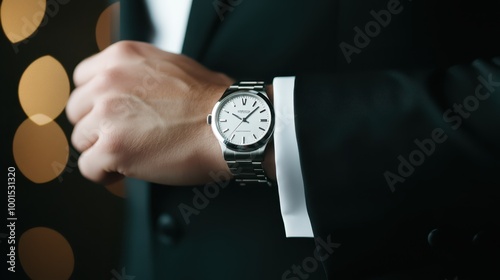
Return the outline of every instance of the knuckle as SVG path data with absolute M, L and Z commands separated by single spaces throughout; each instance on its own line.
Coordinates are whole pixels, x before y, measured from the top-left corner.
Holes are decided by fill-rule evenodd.
M 101 117 L 96 129 L 96 134 L 99 134 L 98 141 L 99 145 L 103 152 L 108 155 L 119 155 L 123 151 L 125 146 L 124 142 L 128 136 L 127 125 L 119 118 L 117 118 L 114 112 L 116 106 L 114 105 L 116 100 L 121 100 L 119 99 L 106 99 L 110 101 L 104 101 L 103 103 L 109 105 L 104 105 L 99 109 L 101 114 L 105 116 Z M 110 116 L 111 113 L 114 116 Z
M 76 85 L 81 85 L 84 75 L 85 70 L 84 70 L 82 62 L 75 67 L 73 74 L 73 79 Z
M 74 146 L 79 150 L 83 150 L 83 146 L 87 143 L 95 139 L 95 131 L 88 127 L 88 125 L 83 122 L 78 122 L 75 126 L 71 135 L 71 141 Z
M 109 155 L 113 155 L 113 158 L 116 158 L 122 154 L 126 151 L 124 142 L 125 132 L 122 130 L 116 129 L 111 130 L 106 133 L 102 134 L 99 140 L 100 142 L 101 148 L 104 153 Z
M 71 141 L 74 147 L 80 152 L 81 152 L 87 149 L 90 145 L 90 140 L 85 134 L 80 132 L 80 131 L 75 130 L 71 136 Z
M 77 116 L 76 112 L 77 112 L 75 101 L 73 97 L 74 97 L 74 95 L 70 95 L 70 97 L 65 108 L 65 112 L 67 117 L 71 124 L 75 125 L 76 124 L 78 119 Z
M 139 53 L 140 44 L 136 42 L 130 41 L 121 41 L 114 44 L 110 47 L 109 48 L 109 52 L 110 52 L 119 57 L 125 57 L 138 55 L 140 52 Z
M 116 124 L 112 121 L 109 119 L 102 119 L 99 123 L 99 131 L 100 135 L 110 134 L 115 132 L 116 128 Z
M 95 77 L 93 82 L 96 89 L 102 90 L 106 90 L 114 88 L 120 86 L 124 78 L 123 73 L 121 69 L 117 67 L 112 67 L 102 71 L 100 74 Z

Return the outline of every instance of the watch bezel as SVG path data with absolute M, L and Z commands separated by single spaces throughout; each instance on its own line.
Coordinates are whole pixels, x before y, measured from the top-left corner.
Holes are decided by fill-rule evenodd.
M 234 90 L 227 90 L 224 94 L 215 105 L 212 111 L 212 118 L 211 127 L 218 141 L 228 148 L 234 151 L 239 152 L 247 152 L 256 150 L 264 146 L 268 143 L 272 136 L 274 131 L 275 123 L 275 116 L 274 109 L 270 101 L 265 92 L 255 90 L 239 89 Z M 217 121 L 219 117 L 221 106 L 227 98 L 233 97 L 234 94 L 253 94 L 261 98 L 268 106 L 270 110 L 271 119 L 269 129 L 262 138 L 258 141 L 252 144 L 244 145 L 240 145 L 232 143 L 225 139 L 220 132 L 217 127 Z

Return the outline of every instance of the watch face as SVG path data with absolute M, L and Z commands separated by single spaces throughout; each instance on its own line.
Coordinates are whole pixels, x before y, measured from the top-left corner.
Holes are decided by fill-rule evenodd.
M 237 146 L 251 146 L 257 144 L 270 135 L 273 123 L 274 113 L 268 101 L 256 93 L 242 91 L 230 94 L 226 98 L 222 100 L 215 115 L 214 122 L 219 133 L 225 142 Z

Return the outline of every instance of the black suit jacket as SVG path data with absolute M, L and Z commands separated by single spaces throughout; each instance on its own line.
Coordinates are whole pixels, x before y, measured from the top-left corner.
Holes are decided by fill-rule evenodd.
M 275 76 L 297 75 L 295 87 L 295 122 L 308 208 L 316 238 L 316 245 L 309 239 L 285 239 L 276 189 L 256 186 L 244 188 L 228 185 L 186 222 L 179 210 L 180 203 L 193 206 L 198 188 L 132 188 L 130 234 L 128 263 L 132 274 L 159 279 L 346 279 L 481 279 L 499 263 L 499 181 L 498 177 L 500 149 L 500 6 L 492 1 L 403 1 L 385 0 L 361 1 L 320 1 L 278 0 L 228 1 L 194 0 L 187 31 L 183 52 L 210 68 L 240 79 L 272 81 Z M 136 7 L 137 1 L 122 1 L 122 11 L 127 27 L 121 30 L 124 39 L 148 40 L 148 18 Z M 314 266 L 320 258 L 324 265 Z

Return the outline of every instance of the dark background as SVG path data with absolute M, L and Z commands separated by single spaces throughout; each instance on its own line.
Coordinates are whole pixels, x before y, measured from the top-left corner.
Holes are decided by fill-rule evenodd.
M 75 264 L 71 279 L 113 279 L 112 270 L 120 272 L 122 268 L 120 262 L 122 235 L 124 200 L 110 192 L 102 186 L 94 184 L 83 178 L 76 167 L 71 173 L 65 172 L 61 183 L 57 178 L 47 183 L 39 184 L 34 183 L 24 176 L 15 163 L 12 150 L 12 141 L 17 128 L 27 117 L 21 107 L 18 96 L 18 84 L 25 69 L 35 60 L 46 55 L 51 55 L 63 65 L 71 80 L 71 89 L 75 88 L 71 78 L 75 67 L 82 59 L 99 51 L 96 41 L 95 30 L 100 13 L 113 1 L 99 0 L 70 0 L 66 5 L 60 5 L 58 13 L 49 19 L 48 23 L 40 28 L 24 43 L 17 45 L 18 53 L 1 29 L 0 36 L 0 75 L 2 114 L 1 122 L 2 176 L 7 177 L 7 167 L 12 166 L 16 167 L 16 211 L 17 217 L 16 242 L 26 230 L 35 227 L 47 227 L 55 230 L 64 236 L 71 246 L 74 254 Z M 7 274 L 7 265 L 4 260 L 7 253 L 7 239 L 1 238 L 1 268 L 0 279 L 12 279 L 13 274 Z M 7 233 L 5 218 L 7 207 L 7 191 L 4 187 L 0 195 L 2 216 L 0 233 Z M 64 131 L 69 142 L 72 128 L 64 113 L 54 120 Z M 15 279 L 28 279 L 21 266 L 18 255 L 16 267 Z M 76 158 L 70 154 L 68 164 L 75 164 Z

